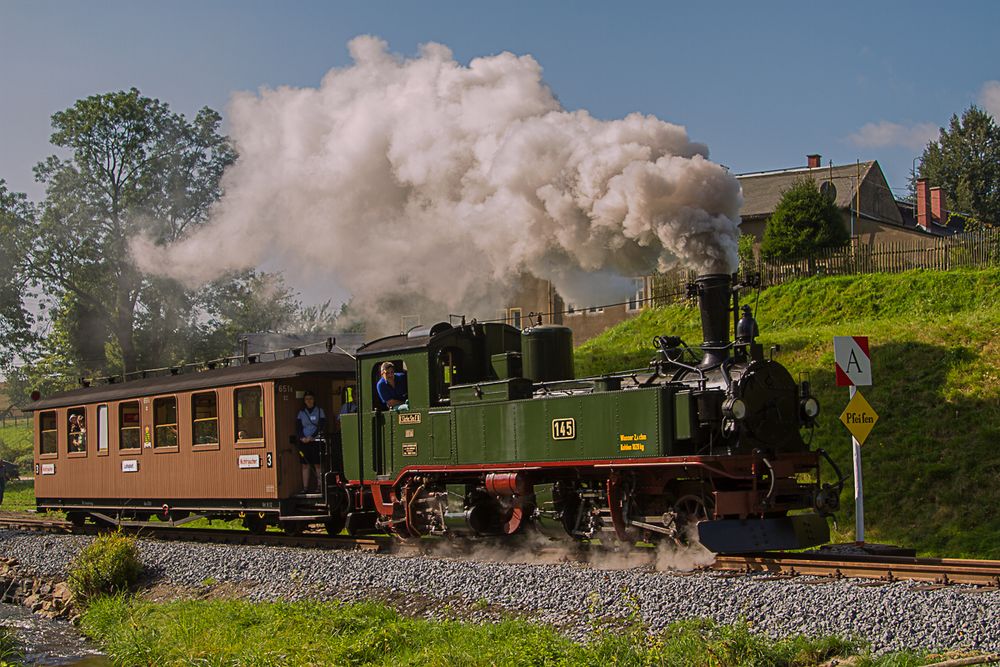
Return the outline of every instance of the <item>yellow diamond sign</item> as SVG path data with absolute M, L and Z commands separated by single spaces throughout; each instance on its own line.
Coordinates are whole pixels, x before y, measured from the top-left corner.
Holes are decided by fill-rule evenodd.
M 877 413 L 862 395 L 860 391 L 856 391 L 841 415 L 840 419 L 859 443 L 863 444 L 871 431 L 878 418 Z

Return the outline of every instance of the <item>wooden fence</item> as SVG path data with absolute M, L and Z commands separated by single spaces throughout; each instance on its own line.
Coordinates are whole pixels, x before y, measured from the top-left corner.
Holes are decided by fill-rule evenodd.
M 856 243 L 846 247 L 823 250 L 808 258 L 795 262 L 778 262 L 758 259 L 749 270 L 759 273 L 764 286 L 778 285 L 792 278 L 819 275 L 853 275 L 875 273 L 896 273 L 916 269 L 941 270 L 968 267 L 1000 266 L 1000 229 L 991 229 L 927 241 L 892 242 L 867 245 Z
M 825 249 L 808 258 L 793 262 L 782 262 L 757 258 L 748 266 L 741 266 L 741 273 L 757 273 L 763 287 L 775 286 L 796 278 L 815 276 L 854 275 L 877 273 L 896 273 L 916 269 L 939 270 L 972 267 L 1000 266 L 1000 228 L 993 228 L 944 238 L 871 244 L 854 243 L 846 247 Z M 686 298 L 685 284 L 694 280 L 695 274 L 682 268 L 668 273 L 654 275 L 651 279 L 651 302 L 657 306 L 669 304 Z
M 0 428 L 17 427 L 31 428 L 33 426 L 32 417 L 29 415 L 4 415 L 0 417 Z

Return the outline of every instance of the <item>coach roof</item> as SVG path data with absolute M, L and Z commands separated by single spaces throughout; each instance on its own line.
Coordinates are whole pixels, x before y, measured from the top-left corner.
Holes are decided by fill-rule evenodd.
M 355 361 L 347 355 L 338 353 L 322 353 L 295 357 L 275 361 L 255 363 L 204 371 L 139 379 L 117 384 L 110 384 L 77 389 L 56 394 L 26 405 L 22 410 L 31 411 L 148 396 L 290 378 L 319 373 L 333 373 L 353 378 L 356 370 Z

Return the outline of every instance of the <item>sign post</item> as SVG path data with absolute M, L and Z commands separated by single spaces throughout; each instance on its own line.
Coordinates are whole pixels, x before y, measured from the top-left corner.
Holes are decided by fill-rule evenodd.
M 849 386 L 850 400 L 840 418 L 852 435 L 853 468 L 856 511 L 856 542 L 864 545 L 864 519 L 861 447 L 879 417 L 857 389 L 858 386 L 871 386 L 872 380 L 870 356 L 867 337 L 853 336 L 834 336 L 834 346 L 837 386 Z

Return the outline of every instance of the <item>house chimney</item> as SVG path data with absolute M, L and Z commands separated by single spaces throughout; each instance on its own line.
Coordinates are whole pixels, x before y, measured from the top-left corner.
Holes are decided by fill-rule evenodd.
M 921 178 L 916 180 L 916 216 L 918 226 L 926 230 L 930 230 L 930 199 L 927 184 L 927 179 Z
M 930 199 L 930 209 L 931 219 L 942 225 L 946 224 L 948 216 L 948 212 L 945 208 L 945 195 L 940 187 L 933 187 L 929 189 Z
M 821 154 L 811 154 L 807 156 L 808 164 L 808 168 L 817 168 L 821 166 Z

